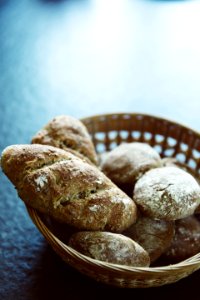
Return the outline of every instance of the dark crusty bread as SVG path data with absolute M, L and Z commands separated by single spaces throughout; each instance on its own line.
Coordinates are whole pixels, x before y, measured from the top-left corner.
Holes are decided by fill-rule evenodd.
M 159 155 L 152 147 L 144 143 L 135 142 L 131 143 L 125 143 L 120 145 L 108 153 L 103 158 L 101 162 L 101 167 L 103 171 L 113 182 L 119 186 L 123 185 L 130 185 L 133 192 L 134 182 L 140 177 L 147 171 L 150 169 L 161 166 L 161 159 Z
M 118 188 L 96 167 L 66 151 L 52 146 L 33 144 L 31 145 L 15 145 L 7 147 L 2 154 L 1 162 L 3 171 L 17 188 L 19 196 L 27 204 L 37 209 L 41 212 L 48 214 L 58 220 L 69 224 L 80 229 L 87 230 L 106 230 L 116 232 L 121 232 L 127 228 L 136 221 L 136 206 L 131 198 L 130 198 Z
M 200 202 L 200 187 L 198 183 L 192 175 L 181 169 L 176 167 L 163 167 L 161 168 L 156 168 L 151 170 L 146 173 L 137 181 L 135 185 L 133 198 L 137 204 L 144 215 L 154 218 L 162 219 L 167 220 L 174 220 L 183 218 L 193 214 L 195 210 L 198 206 Z
M 162 260 L 163 259 L 165 263 L 176 263 L 186 259 L 200 252 L 200 222 L 193 216 L 189 216 L 189 217 L 175 221 L 175 234 L 170 247 L 168 249 L 162 256 Z
M 35 144 L 51 145 L 65 150 L 71 149 L 87 157 L 95 164 L 97 164 L 97 155 L 95 151 L 94 146 L 87 130 L 83 123 L 77 119 L 70 116 L 63 115 L 56 117 L 52 120 L 32 138 L 32 143 Z
M 116 264 L 120 264 L 124 265 L 140 267 L 148 267 L 150 263 L 150 259 L 148 253 L 138 244 L 132 240 L 120 234 L 105 232 L 79 232 L 72 235 L 69 241 L 69 245 L 76 250 L 85 255 L 93 258 L 99 260 Z
M 132 239 L 142 246 L 148 253 L 150 257 L 151 263 L 152 263 L 161 256 L 171 244 L 174 234 L 174 221 L 169 221 L 154 219 L 143 216 L 139 216 L 136 223 L 132 225 L 125 231 L 122 233 Z

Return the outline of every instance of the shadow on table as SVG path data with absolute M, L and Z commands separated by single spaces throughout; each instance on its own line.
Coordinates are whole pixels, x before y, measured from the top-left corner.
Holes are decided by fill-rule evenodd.
M 80 300 L 84 299 L 91 300 L 97 299 L 105 300 L 108 296 L 113 297 L 110 299 L 117 299 L 121 298 L 124 299 L 134 297 L 131 299 L 136 299 L 135 297 L 151 299 L 169 299 L 169 297 L 173 298 L 177 293 L 182 300 L 187 299 L 189 295 L 192 296 L 198 291 L 199 271 L 186 278 L 174 284 L 156 288 L 140 289 L 122 289 L 109 286 L 104 284 L 98 283 L 91 279 L 81 274 L 69 266 L 58 257 L 48 245 L 44 245 L 44 248 L 40 258 L 37 262 L 34 269 L 32 271 L 33 280 L 31 285 L 27 287 L 26 294 L 29 300 L 35 299 L 39 300 L 52 299 L 66 299 L 73 300 L 75 299 Z
M 85 297 L 87 296 L 87 300 L 93 299 L 98 299 L 98 296 L 105 292 L 106 290 L 110 290 L 114 288 L 101 284 L 99 284 L 87 277 L 81 274 L 65 263 L 61 259 L 48 245 L 44 245 L 43 251 L 39 259 L 36 263 L 31 273 L 31 284 L 26 287 L 26 294 L 29 300 L 38 299 L 36 300 L 55 299 L 86 299 Z

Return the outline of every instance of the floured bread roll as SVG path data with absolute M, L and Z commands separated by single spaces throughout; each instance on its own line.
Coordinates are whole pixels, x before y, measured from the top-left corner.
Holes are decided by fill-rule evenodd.
M 58 220 L 69 224 L 80 229 L 89 230 L 106 230 L 116 232 L 121 232 L 136 221 L 136 207 L 135 202 L 113 184 L 98 168 L 92 165 L 68 152 L 52 146 L 32 144 L 33 145 L 15 145 L 8 147 L 3 151 L 1 161 L 3 171 L 17 188 L 19 196 L 25 203 L 42 212 L 48 214 Z
M 150 257 L 151 263 L 153 262 L 164 253 L 171 243 L 174 235 L 174 221 L 169 221 L 154 219 L 143 216 L 139 216 L 136 223 L 131 226 L 125 231 L 122 233 L 132 239 L 142 246 L 148 253 Z
M 180 162 L 176 160 L 176 158 L 167 157 L 162 159 L 162 163 L 164 167 L 172 166 L 182 168 L 180 169 L 184 170 L 189 173 L 193 176 L 194 176 L 198 183 L 200 184 L 200 181 L 196 175 L 194 170 L 191 169 L 188 165 L 181 163 Z M 194 213 L 195 214 L 200 214 L 200 204 L 196 209 Z
M 152 147 L 147 144 L 143 143 L 134 142 L 132 143 L 125 143 L 120 145 L 108 153 L 106 155 L 101 164 L 102 171 L 116 184 L 120 187 L 125 190 L 131 190 L 132 194 L 135 181 L 140 177 L 147 171 L 150 169 L 161 166 L 161 159 L 159 155 Z
M 150 263 L 150 258 L 146 251 L 138 244 L 132 240 L 120 234 L 105 232 L 100 232 L 79 232 L 72 235 L 69 242 L 69 245 L 76 250 L 85 255 L 93 258 L 99 260 L 116 264 L 120 264 L 124 265 L 140 267 L 148 267 Z
M 135 184 L 134 193 L 133 199 L 139 207 L 144 215 L 154 218 L 162 219 L 167 220 L 174 220 L 183 218 L 193 214 L 195 210 L 200 203 L 200 187 L 199 185 L 192 175 L 176 167 L 164 167 L 160 168 L 153 169 L 144 174 Z
M 86 128 L 82 122 L 70 116 L 57 116 L 52 120 L 32 138 L 32 143 L 35 144 L 51 145 L 65 150 L 71 149 L 83 155 L 88 158 L 95 164 L 97 164 L 97 156 L 92 142 L 88 132 Z
M 162 259 L 163 259 L 168 263 L 176 263 L 186 259 L 200 252 L 200 222 L 193 216 L 191 216 L 186 218 L 175 221 L 175 234 L 173 239 L 171 245 L 167 251 L 162 255 Z

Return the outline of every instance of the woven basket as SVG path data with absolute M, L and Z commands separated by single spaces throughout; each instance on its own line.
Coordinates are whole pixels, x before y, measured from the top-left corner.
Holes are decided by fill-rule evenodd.
M 126 114 L 114 114 L 94 116 L 82 119 L 89 131 L 93 140 L 96 149 L 98 153 L 111 150 L 119 144 L 123 142 L 129 142 L 136 141 L 148 143 L 156 149 L 162 157 L 176 157 L 180 163 L 184 163 L 197 179 L 199 179 L 200 169 L 200 134 L 186 127 L 171 121 L 149 115 L 124 113 Z M 91 277 L 98 281 L 119 287 L 140 288 L 150 287 L 173 283 L 187 276 L 200 268 L 200 253 L 192 257 L 177 264 L 159 267 L 142 268 L 138 267 L 130 267 L 103 262 L 88 257 L 81 254 L 68 246 L 57 237 L 53 233 L 34 208 L 27 207 L 29 215 L 39 230 L 58 255 L 67 263 L 86 275 Z

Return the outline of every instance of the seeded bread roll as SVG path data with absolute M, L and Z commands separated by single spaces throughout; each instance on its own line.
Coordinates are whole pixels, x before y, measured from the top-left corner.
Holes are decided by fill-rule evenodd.
M 150 169 L 161 166 L 161 159 L 159 155 L 152 147 L 147 144 L 135 142 L 131 143 L 125 143 L 120 145 L 108 153 L 102 161 L 101 166 L 103 172 L 116 184 L 121 188 L 125 187 L 125 189 L 133 191 L 134 183 L 140 176 Z
M 69 242 L 70 246 L 81 253 L 92 258 L 99 260 L 116 264 L 120 264 L 124 265 L 140 267 L 148 267 L 150 263 L 150 259 L 148 253 L 138 244 L 132 240 L 120 234 L 105 232 L 79 232 L 72 235 Z
M 183 218 L 193 214 L 195 210 L 198 206 L 200 202 L 200 189 L 199 185 L 192 175 L 176 167 L 164 167 L 150 170 L 145 174 L 137 181 L 135 185 L 133 198 L 136 203 L 139 207 L 143 214 L 150 217 L 155 218 L 167 220 L 174 220 Z
M 71 149 L 83 155 L 88 158 L 95 164 L 97 164 L 97 156 L 92 142 L 88 132 L 86 128 L 82 122 L 70 116 L 57 116 L 52 120 L 32 138 L 32 143 L 35 144 L 51 145 L 65 150 Z
M 176 263 L 186 259 L 200 252 L 200 222 L 193 216 L 191 216 L 186 218 L 178 220 L 175 223 L 175 234 L 172 242 L 171 245 L 167 251 L 162 255 L 162 259 L 163 259 L 168 263 Z
M 17 188 L 19 196 L 25 203 L 42 212 L 47 214 L 60 221 L 66 223 L 82 230 L 105 230 L 117 232 L 121 232 L 136 221 L 136 206 L 131 198 L 130 198 L 118 188 L 96 167 L 79 158 L 68 152 L 52 146 L 32 144 L 34 145 L 16 145 L 8 147 L 3 151 L 1 162 L 3 171 Z
M 151 263 L 152 263 L 165 252 L 170 245 L 172 241 L 174 234 L 174 221 L 169 221 L 154 219 L 143 216 L 139 216 L 136 223 L 132 225 L 125 231 L 122 233 L 132 239 L 142 246 L 149 254 Z

